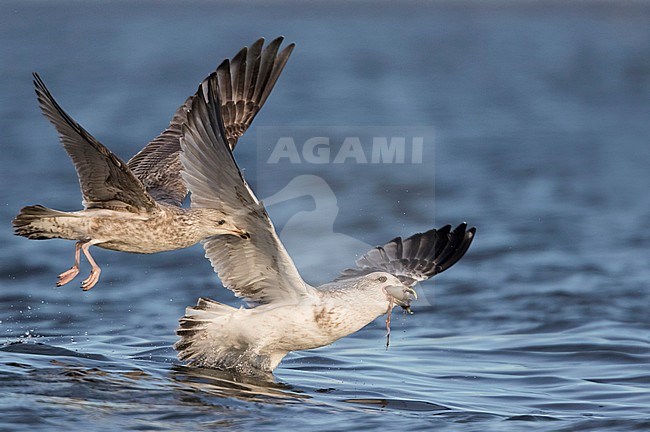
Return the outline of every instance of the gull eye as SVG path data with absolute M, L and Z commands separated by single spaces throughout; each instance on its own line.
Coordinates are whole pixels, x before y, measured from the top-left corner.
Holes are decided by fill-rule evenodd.
M 382 283 L 387 281 L 387 277 L 385 276 L 380 276 L 378 279 L 378 281 L 382 282 Z
M 222 225 L 225 224 L 225 220 L 220 220 L 219 222 L 218 220 L 218 225 Z

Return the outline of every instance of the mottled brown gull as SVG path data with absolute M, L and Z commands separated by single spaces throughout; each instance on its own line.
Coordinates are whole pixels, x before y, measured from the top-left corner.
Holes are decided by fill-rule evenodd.
M 465 254 L 475 235 L 475 228 L 468 229 L 464 222 L 452 231 L 449 225 L 404 239 L 398 237 L 383 246 L 373 249 L 357 261 L 357 268 L 345 270 L 335 281 L 314 288 L 303 280 L 277 235 L 262 202 L 258 200 L 243 178 L 227 144 L 225 128 L 221 119 L 217 76 L 203 83 L 197 94 L 204 94 L 194 99 L 181 138 L 182 175 L 191 193 L 191 207 L 213 208 L 235 216 L 235 223 L 252 235 L 246 240 L 233 236 L 216 236 L 202 240 L 206 255 L 224 285 L 248 303 L 248 308 L 236 308 L 207 299 L 200 298 L 196 307 L 188 307 L 177 332 L 181 339 L 175 344 L 180 359 L 195 366 L 234 370 L 241 373 L 252 374 L 272 372 L 288 352 L 322 347 L 359 330 L 383 314 L 387 314 L 387 325 L 394 304 L 408 309 L 415 294 L 414 285 L 451 267 Z
M 97 283 L 101 271 L 90 254 L 89 249 L 93 245 L 112 250 L 137 253 L 153 253 L 188 247 L 207 237 L 215 235 L 235 235 L 243 239 L 249 238 L 246 231 L 236 226 L 231 216 L 218 209 L 210 208 L 182 208 L 181 204 L 188 192 L 180 176 L 180 164 L 179 160 L 181 125 L 186 119 L 188 110 L 196 95 L 191 96 L 176 111 L 168 127 L 129 161 L 125 163 L 97 140 L 63 110 L 52 96 L 39 76 L 34 74 L 36 92 L 41 109 L 58 131 L 62 143 L 72 160 L 78 175 L 83 199 L 84 210 L 71 212 L 56 211 L 39 205 L 24 207 L 13 221 L 16 234 L 32 239 L 62 238 L 76 241 L 74 266 L 59 275 L 57 287 L 69 282 L 79 274 L 80 253 L 83 252 L 92 267 L 89 277 L 82 282 L 82 289 L 89 290 Z M 278 37 L 263 49 L 264 39 L 259 39 L 250 48 L 244 47 L 233 59 L 222 62 L 213 75 L 218 77 L 221 93 L 223 121 L 229 147 L 233 149 L 268 97 L 283 69 L 293 49 L 293 43 L 279 52 L 283 37 Z

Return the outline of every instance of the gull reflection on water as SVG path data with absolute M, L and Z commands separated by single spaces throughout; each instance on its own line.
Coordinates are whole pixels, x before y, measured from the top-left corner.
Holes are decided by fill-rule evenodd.
M 233 398 L 245 401 L 251 401 L 282 404 L 296 402 L 301 400 L 310 399 L 310 397 L 291 386 L 277 381 L 272 374 L 253 376 L 245 376 L 232 372 L 214 369 L 198 368 L 175 365 L 172 369 L 171 378 L 183 386 L 207 395 L 223 398 Z

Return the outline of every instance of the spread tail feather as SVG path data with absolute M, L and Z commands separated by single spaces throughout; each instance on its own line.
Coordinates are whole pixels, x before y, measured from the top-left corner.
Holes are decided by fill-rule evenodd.
M 178 358 L 191 364 L 203 364 L 205 361 L 204 357 L 208 351 L 206 345 L 211 345 L 216 341 L 210 340 L 208 329 L 210 325 L 223 316 L 233 313 L 237 309 L 210 299 L 204 298 L 199 298 L 197 305 L 193 307 L 187 307 L 185 316 L 179 320 L 180 325 L 176 333 L 182 338 L 174 344 L 174 348 L 179 351 Z
M 16 235 L 38 240 L 58 238 L 65 238 L 58 230 L 56 225 L 51 219 L 61 217 L 76 217 L 68 213 L 55 210 L 39 205 L 35 205 L 22 208 L 17 216 L 13 219 L 12 224 Z
M 210 299 L 200 298 L 196 306 L 187 308 L 185 316 L 179 320 L 180 325 L 176 332 L 181 339 L 175 343 L 174 347 L 178 352 L 178 359 L 192 366 L 229 370 L 248 375 L 262 375 L 272 372 L 286 352 L 276 357 L 260 353 L 250 346 L 245 338 L 240 338 L 240 332 L 248 329 L 242 328 L 241 318 L 243 314 L 250 313 L 250 309 L 237 309 Z

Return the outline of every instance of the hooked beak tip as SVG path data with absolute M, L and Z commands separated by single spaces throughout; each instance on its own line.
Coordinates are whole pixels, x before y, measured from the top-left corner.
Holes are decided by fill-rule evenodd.
M 390 295 L 398 305 L 405 307 L 409 306 L 411 300 L 417 300 L 417 294 L 415 290 L 411 287 L 399 286 L 389 286 L 385 288 L 386 294 Z

